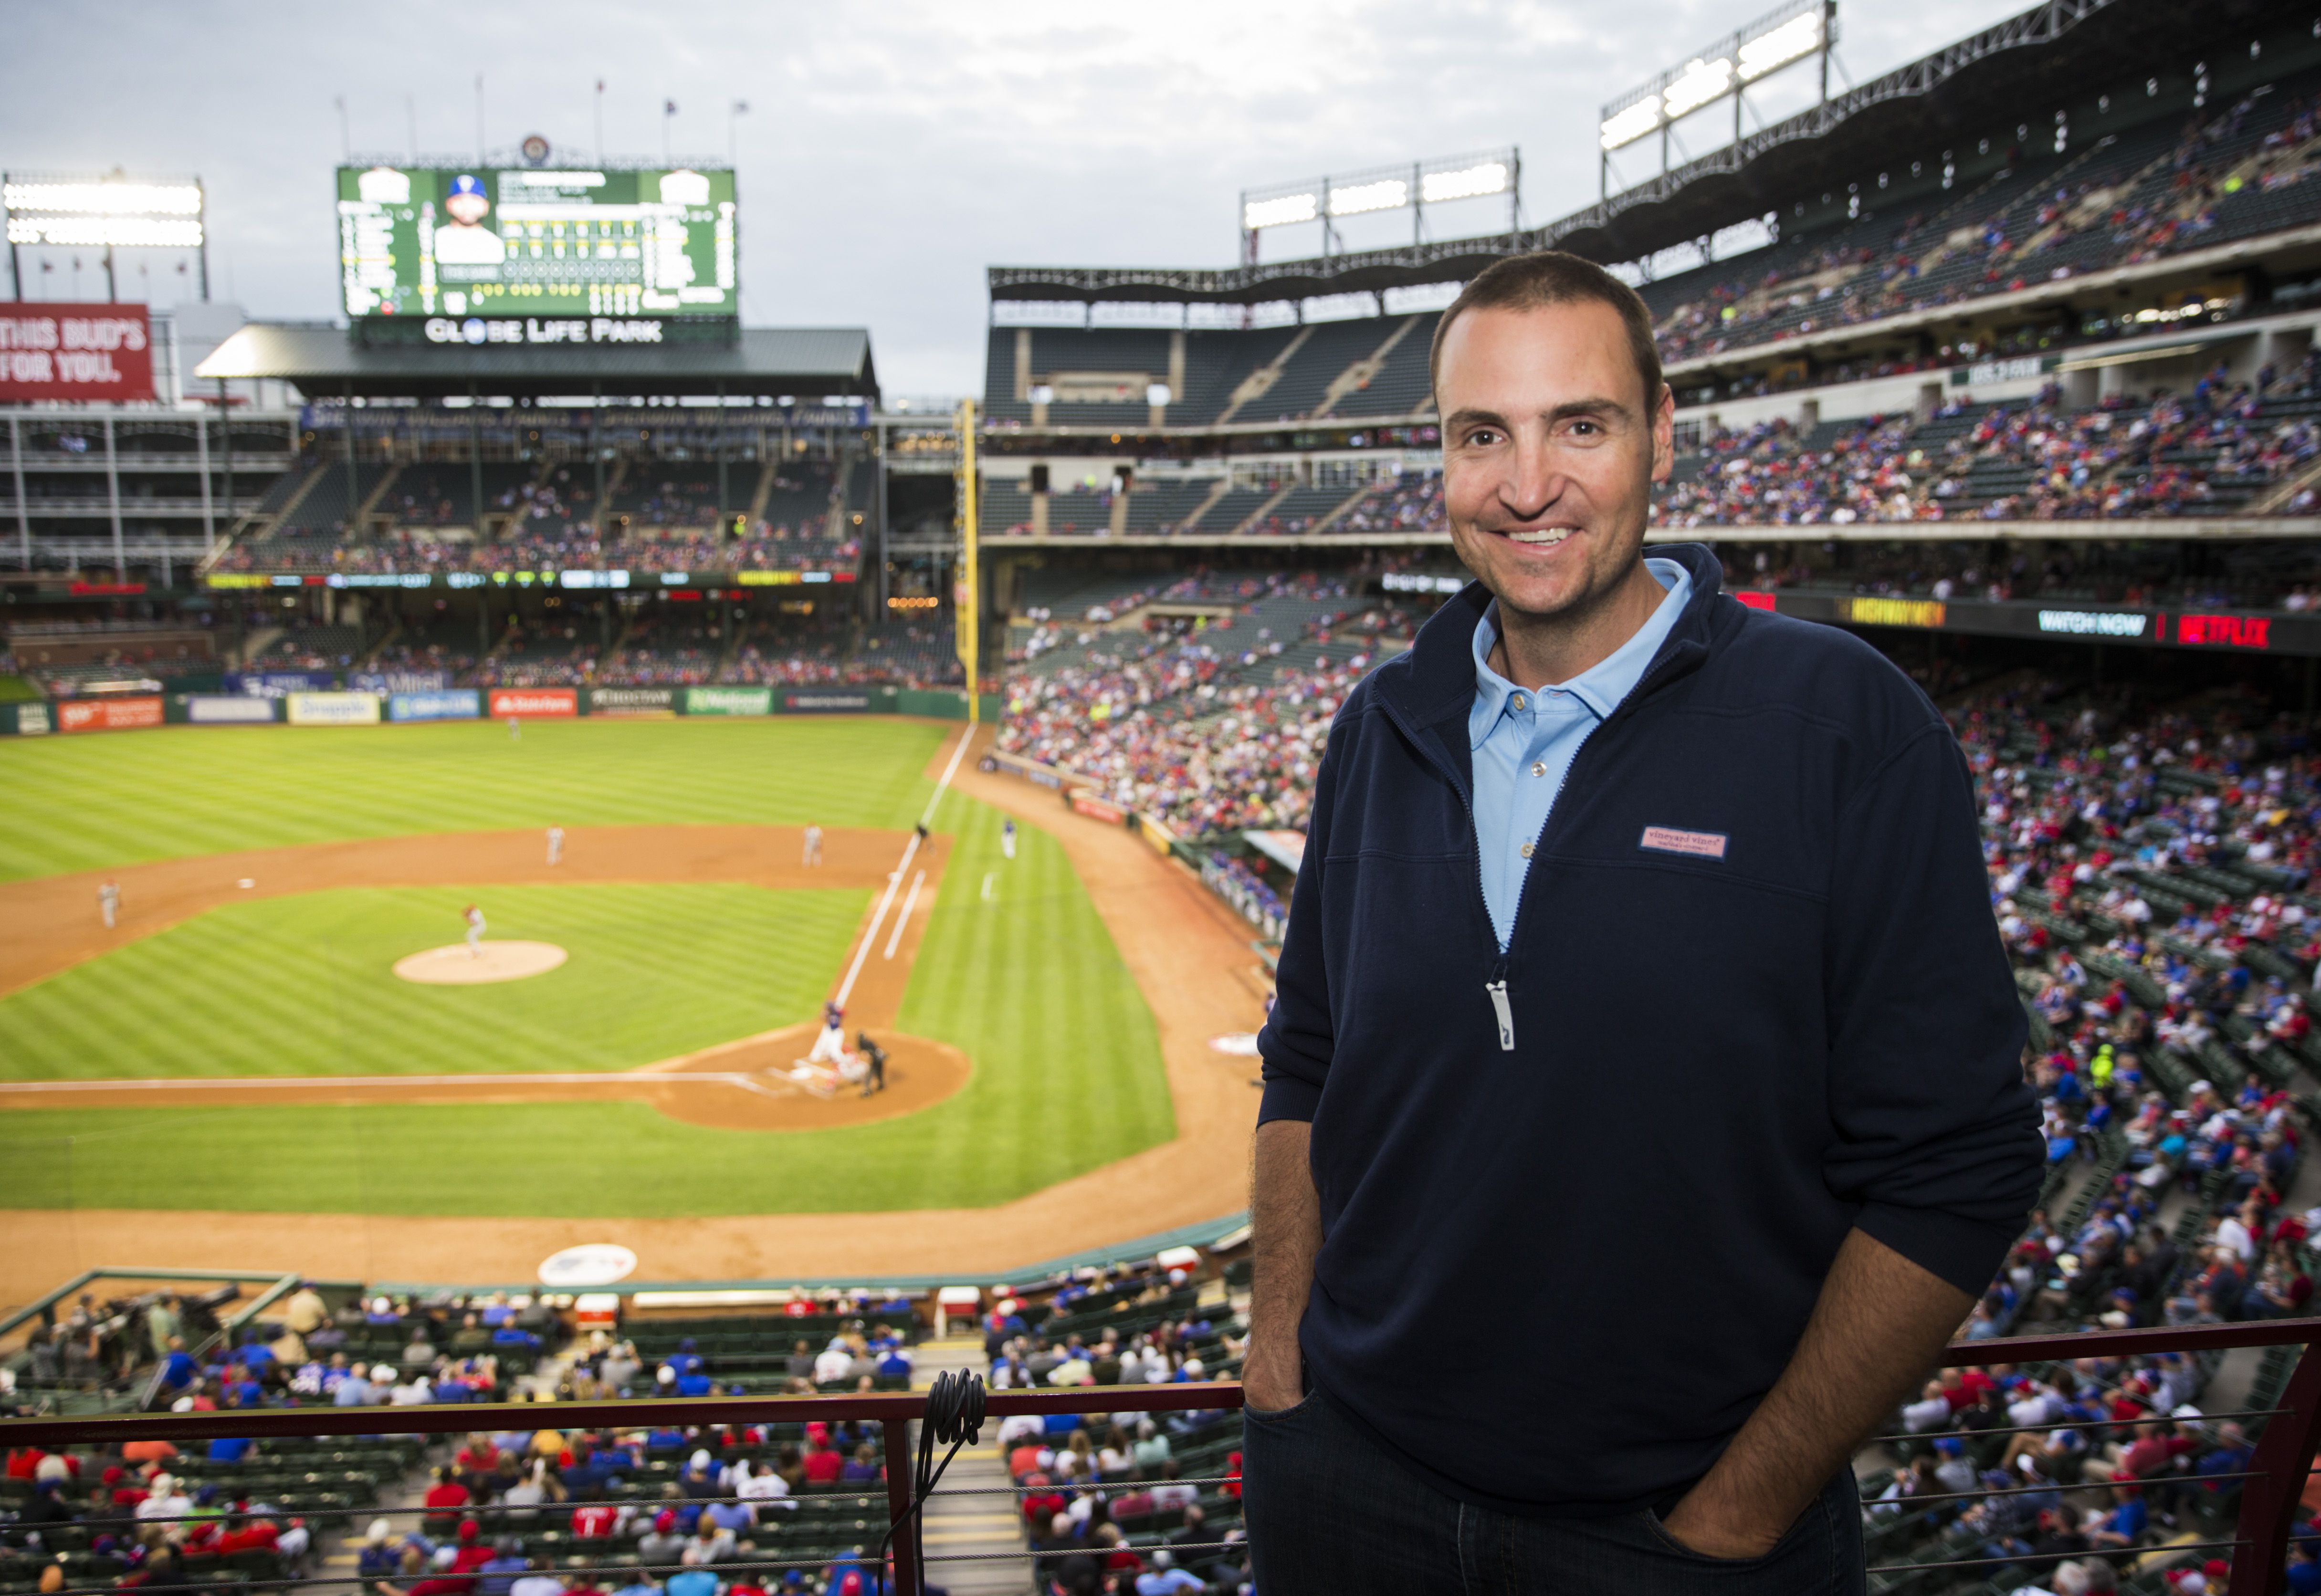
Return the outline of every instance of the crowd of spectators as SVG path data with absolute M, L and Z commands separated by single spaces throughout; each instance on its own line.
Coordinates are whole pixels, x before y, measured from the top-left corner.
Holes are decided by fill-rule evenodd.
M 1088 1596 L 1194 1596 L 1204 1591 L 1246 1591 L 1248 1574 L 1239 1508 L 1241 1464 L 1237 1416 L 1213 1409 L 1160 1414 L 1137 1412 L 1014 1416 L 998 1422 L 998 1442 L 1015 1492 L 1025 1541 L 1041 1563 L 1041 1591 Z M 996 1389 L 1078 1388 L 1198 1382 L 1235 1377 L 1246 1339 L 1242 1317 L 1215 1318 L 1185 1271 L 1117 1266 L 1077 1271 L 1041 1305 L 1003 1297 L 981 1319 L 989 1383 Z M 1179 1557 L 1164 1542 L 1171 1537 L 1200 1549 Z
M 2159 391 L 2145 402 L 2116 396 L 2086 411 L 2070 411 L 2053 384 L 2031 400 L 1980 407 L 1964 398 L 1951 401 L 1925 422 L 1887 416 L 1803 434 L 1785 418 L 1709 434 L 1674 476 L 1657 506 L 1660 524 L 1676 529 L 1743 524 L 1840 525 L 1955 520 L 2068 520 L 2103 517 L 2144 518 L 2231 512 L 2269 485 L 2305 472 L 2321 451 L 2321 425 L 2302 413 L 2273 419 L 2262 413 L 2265 398 L 2302 398 L 2316 391 L 2312 360 L 2285 377 L 2268 367 L 2253 383 L 2235 383 L 2220 366 L 2199 379 L 2187 397 Z M 1978 467 L 1999 467 L 2004 491 L 1978 494 Z M 2308 512 L 2316 496 L 2307 489 L 2282 512 Z
M 2308 97 L 2265 104 L 2262 88 L 2213 113 L 2197 114 L 2177 141 L 2140 168 L 2074 176 L 2029 195 L 2004 184 L 1978 210 L 1974 194 L 1938 213 L 1915 212 L 1895 225 L 1870 223 L 1820 248 L 1783 251 L 1771 265 L 1712 277 L 1662 315 L 1655 329 L 1662 359 L 1670 362 L 1944 305 L 2198 248 L 2218 225 L 2218 204 L 2247 189 L 2275 190 L 2302 181 L 2315 168 L 2316 108 Z M 2260 115 L 2273 124 L 2251 149 L 2245 130 Z M 1914 369 L 1916 362 L 1899 361 L 1863 376 Z
M 623 569 L 640 574 L 760 570 L 853 569 L 861 558 L 861 540 L 854 537 L 834 541 L 822 537 L 818 527 L 797 530 L 760 521 L 737 536 L 715 529 L 674 529 L 651 536 L 602 537 L 587 522 L 557 521 L 535 530 L 535 523 L 519 521 L 514 535 L 487 541 L 444 540 L 401 528 L 369 541 L 319 543 L 313 540 L 260 539 L 238 543 L 220 556 L 213 568 L 229 572 L 313 571 L 375 575 L 401 575 L 512 572 L 521 570 Z
M 1331 719 L 1344 694 L 1389 644 L 1406 641 L 1405 618 L 1349 603 L 1347 611 L 1327 612 L 1290 639 L 1238 618 L 1219 620 L 1182 635 L 1158 622 L 1145 633 L 1119 632 L 1116 651 L 1088 650 L 1083 663 L 1015 674 L 1006 683 L 1006 712 L 997 748 L 1091 780 L 1098 794 L 1124 808 L 1151 813 L 1181 836 L 1197 838 L 1249 828 L 1299 827 L 1310 810 L 1311 785 Z M 1329 644 L 1348 639 L 1359 646 L 1333 657 Z

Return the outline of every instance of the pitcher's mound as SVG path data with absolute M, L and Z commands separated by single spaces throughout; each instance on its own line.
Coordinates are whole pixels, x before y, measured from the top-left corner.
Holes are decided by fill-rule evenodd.
M 473 956 L 464 943 L 436 948 L 405 957 L 396 963 L 392 971 L 400 979 L 425 984 L 474 984 L 514 981 L 553 971 L 567 961 L 567 950 L 556 945 L 529 940 L 482 941 Z

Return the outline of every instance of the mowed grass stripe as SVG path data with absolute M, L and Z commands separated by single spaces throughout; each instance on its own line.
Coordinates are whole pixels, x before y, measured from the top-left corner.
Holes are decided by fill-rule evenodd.
M 869 896 L 864 889 L 773 892 L 735 884 L 504 887 L 473 894 L 450 888 L 345 889 L 225 906 L 0 1000 L 0 1078 L 21 1080 L 624 1068 L 810 1018 L 840 963 Z M 525 981 L 479 987 L 420 987 L 392 975 L 396 958 L 460 939 L 460 908 L 472 895 L 484 905 L 494 939 L 554 941 L 571 956 L 563 968 Z
M 352 838 L 516 827 L 674 823 L 840 824 L 903 829 L 915 821 L 931 784 L 923 772 L 948 729 L 917 721 L 771 717 L 768 720 L 534 722 L 514 742 L 500 725 L 480 723 L 350 729 L 178 728 L 132 734 L 0 741 L 0 810 L 19 821 L 0 835 L 0 880 L 109 867 L 144 860 Z
M 1025 829 L 1013 863 L 999 857 L 997 813 L 956 796 L 945 801 L 936 824 L 956 839 L 942 888 L 930 910 L 901 1015 L 901 1029 L 960 1045 L 976 1062 L 968 1086 L 922 1114 L 850 1129 L 778 1135 L 692 1127 L 631 1103 L 335 1109 L 259 1108 L 187 1115 L 145 1110 L 0 1113 L 0 1165 L 11 1169 L 9 1204 L 605 1218 L 889 1210 L 1000 1203 L 1133 1153 L 1175 1133 L 1152 1017 L 1061 850 L 1046 834 Z M 693 972 L 682 1001 L 702 1002 L 705 979 L 767 988 L 781 978 L 775 961 L 813 963 L 816 975 L 792 1020 L 810 1013 L 867 904 L 856 893 L 817 957 L 772 933 Z M 676 945 L 699 922 L 658 902 L 637 909 L 636 939 Z M 996 876 L 996 902 L 980 901 L 984 874 Z M 636 960 L 658 973 L 666 959 L 658 950 Z M 475 993 L 515 993 L 524 983 Z

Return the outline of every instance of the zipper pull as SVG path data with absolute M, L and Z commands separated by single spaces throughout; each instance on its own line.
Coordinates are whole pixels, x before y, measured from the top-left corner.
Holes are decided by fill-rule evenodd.
M 1486 983 L 1485 988 L 1495 1011 L 1501 1051 L 1515 1051 L 1511 1009 L 1505 979 Z

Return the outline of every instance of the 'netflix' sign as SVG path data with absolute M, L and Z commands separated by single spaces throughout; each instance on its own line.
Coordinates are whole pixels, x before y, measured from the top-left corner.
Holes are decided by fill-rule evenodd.
M 145 304 L 15 302 L 0 304 L 0 402 L 57 400 L 132 401 L 154 399 L 150 321 Z

